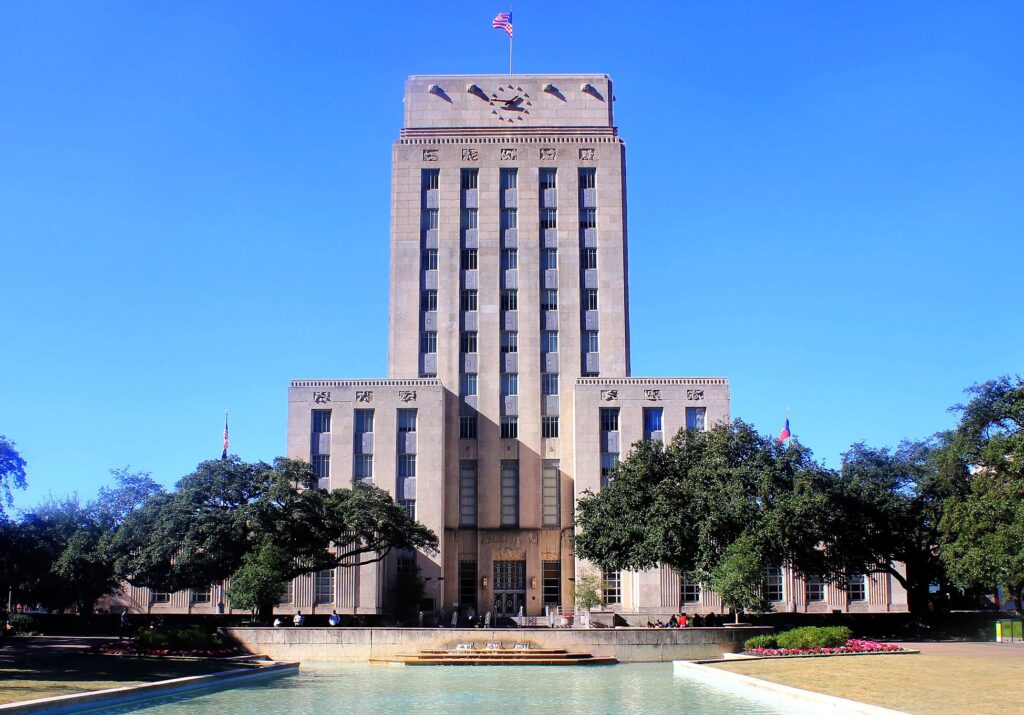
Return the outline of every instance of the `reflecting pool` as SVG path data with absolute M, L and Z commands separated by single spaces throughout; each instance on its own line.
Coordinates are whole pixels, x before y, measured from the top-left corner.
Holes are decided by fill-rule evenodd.
M 357 713 L 361 715 L 401 713 L 405 715 L 494 715 L 505 712 L 597 715 L 626 713 L 661 714 L 740 715 L 780 714 L 788 711 L 710 688 L 673 675 L 671 663 L 598 666 L 474 666 L 392 667 L 352 663 L 304 663 L 298 675 L 269 679 L 232 688 L 185 696 L 170 696 L 119 707 L 98 709 L 105 713 L 144 713 L 151 715 L 214 713 L 221 715 L 250 715 L 254 713 L 285 713 L 295 715 L 310 713 Z

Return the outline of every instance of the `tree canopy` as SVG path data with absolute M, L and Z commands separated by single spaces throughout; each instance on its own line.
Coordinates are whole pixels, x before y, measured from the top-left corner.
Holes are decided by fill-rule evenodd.
M 5 506 L 9 507 L 13 504 L 12 489 L 23 489 L 27 486 L 26 475 L 26 462 L 15 448 L 15 444 L 4 436 L 0 434 L 0 520 L 5 519 Z
M 280 458 L 271 465 L 262 462 L 247 463 L 235 458 L 202 462 L 193 473 L 182 479 L 173 493 L 155 495 L 128 516 L 112 540 L 118 574 L 131 583 L 164 591 L 205 588 L 216 582 L 231 578 L 234 605 L 265 612 L 276 602 L 285 583 L 298 575 L 340 566 L 349 567 L 379 561 L 395 549 L 437 550 L 437 535 L 414 520 L 386 491 L 361 483 L 351 489 L 319 490 L 309 462 Z
M 960 424 L 949 440 L 948 462 L 965 487 L 946 499 L 940 527 L 944 536 L 941 553 L 952 580 L 960 586 L 990 588 L 996 585 L 1003 585 L 1020 610 L 1024 589 L 1024 381 L 1019 376 L 1001 378 L 968 388 L 972 398 L 967 404 L 954 407 L 961 415 Z
M 706 432 L 682 431 L 664 448 L 660 442 L 640 442 L 614 470 L 609 485 L 599 493 L 587 493 L 578 500 L 575 541 L 576 554 L 607 569 L 643 570 L 664 564 L 705 583 L 735 575 L 722 570 L 723 560 L 736 555 L 736 544 L 741 544 L 757 557 L 757 570 L 762 573 L 766 565 L 788 563 L 804 573 L 832 573 L 832 567 L 819 548 L 830 512 L 829 473 L 812 460 L 810 451 L 798 445 L 782 448 L 772 439 L 758 434 L 750 425 L 738 420 L 731 424 L 719 425 Z M 728 603 L 741 610 L 745 603 Z M 748 572 L 751 564 L 743 562 L 743 570 Z

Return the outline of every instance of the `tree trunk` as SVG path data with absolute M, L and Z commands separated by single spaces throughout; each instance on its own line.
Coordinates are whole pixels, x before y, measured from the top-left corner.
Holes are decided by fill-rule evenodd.
M 275 604 L 271 603 L 261 603 L 257 610 L 257 622 L 260 624 L 268 625 L 272 624 L 274 617 L 273 613 Z

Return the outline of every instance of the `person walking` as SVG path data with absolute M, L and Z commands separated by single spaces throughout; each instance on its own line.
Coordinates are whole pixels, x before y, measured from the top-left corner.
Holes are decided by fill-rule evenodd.
M 302 611 L 297 611 L 293 618 L 293 624 L 295 627 L 299 627 L 303 626 L 304 622 L 304 617 L 301 612 Z

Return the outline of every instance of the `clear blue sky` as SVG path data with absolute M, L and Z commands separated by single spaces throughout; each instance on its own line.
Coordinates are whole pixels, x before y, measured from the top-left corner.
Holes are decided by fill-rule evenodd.
M 223 411 L 231 409 L 232 451 L 249 460 L 274 458 L 285 450 L 286 390 L 290 378 L 380 377 L 386 374 L 390 153 L 402 120 L 403 80 L 408 74 L 502 72 L 507 68 L 507 41 L 489 22 L 505 6 L 496 3 L 180 2 L 39 2 L 6 4 L 0 20 L 0 433 L 14 440 L 29 463 L 30 490 L 16 495 L 19 507 L 71 490 L 91 498 L 115 466 L 146 470 L 168 485 L 220 450 Z M 732 381 L 733 414 L 774 435 L 791 405 L 793 431 L 832 467 L 855 440 L 886 446 L 948 427 L 964 386 L 1023 368 L 1022 257 L 1024 246 L 1024 2 L 906 2 L 556 3 L 515 2 L 516 71 L 526 73 L 605 72 L 614 78 L 618 124 L 627 143 L 633 372 L 638 375 L 724 375 Z

